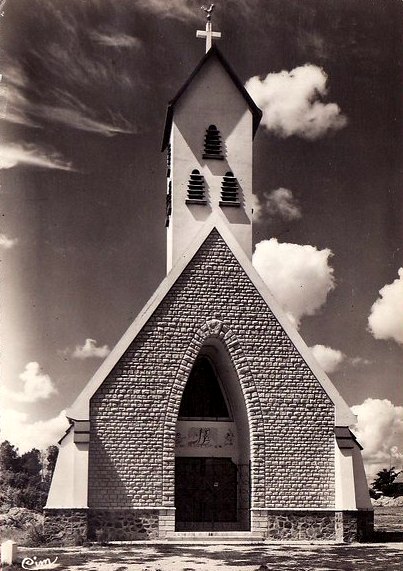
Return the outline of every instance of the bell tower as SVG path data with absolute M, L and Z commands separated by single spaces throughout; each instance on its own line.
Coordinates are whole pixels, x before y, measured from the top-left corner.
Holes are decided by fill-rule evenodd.
M 167 238 L 167 272 L 171 270 L 188 248 L 204 223 L 212 216 L 218 216 L 226 223 L 248 257 L 252 256 L 252 142 L 261 118 L 261 113 L 236 75 L 212 41 L 222 35 L 218 32 L 212 32 L 211 7 L 207 11 L 206 31 L 197 31 L 197 37 L 206 38 L 206 54 L 168 106 L 162 149 L 167 151 L 167 209 L 166 216 Z

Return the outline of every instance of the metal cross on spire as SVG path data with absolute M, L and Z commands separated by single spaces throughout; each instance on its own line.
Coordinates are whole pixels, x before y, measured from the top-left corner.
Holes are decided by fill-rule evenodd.
M 213 38 L 217 39 L 221 38 L 221 32 L 213 32 L 211 19 L 212 13 L 214 9 L 214 4 L 210 4 L 209 9 L 202 5 L 201 10 L 206 12 L 207 21 L 205 30 L 197 30 L 196 35 L 197 38 L 206 38 L 206 54 L 212 46 Z

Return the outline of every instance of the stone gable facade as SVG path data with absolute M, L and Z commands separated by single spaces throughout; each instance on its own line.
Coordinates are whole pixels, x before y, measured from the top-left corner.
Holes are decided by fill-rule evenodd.
M 182 393 L 194 361 L 205 341 L 212 337 L 219 339 L 237 371 L 247 407 L 251 434 L 253 508 L 334 508 L 334 405 L 300 355 L 217 231 L 213 231 L 134 341 L 91 399 L 90 410 L 91 427 L 89 477 L 89 507 L 118 509 L 174 505 L 174 491 L 175 427 Z

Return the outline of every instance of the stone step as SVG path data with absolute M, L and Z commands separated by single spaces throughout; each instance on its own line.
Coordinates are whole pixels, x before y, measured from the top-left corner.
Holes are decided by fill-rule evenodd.
M 192 543 L 202 542 L 233 543 L 260 543 L 265 540 L 264 534 L 260 532 L 234 531 L 189 531 L 185 532 L 168 532 L 166 535 L 166 540 L 173 542 L 178 542 L 183 543 L 187 542 Z

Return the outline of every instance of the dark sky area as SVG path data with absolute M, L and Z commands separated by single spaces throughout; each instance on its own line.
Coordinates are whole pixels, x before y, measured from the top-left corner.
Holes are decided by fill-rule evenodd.
M 165 155 L 160 151 L 166 106 L 203 56 L 204 42 L 195 38 L 195 30 L 204 28 L 205 20 L 198 0 L 7 0 L 1 22 L 2 123 L 0 144 L 6 151 L 1 173 L 1 231 L 11 242 L 2 249 L 2 379 L 7 391 L 22 391 L 21 374 L 29 362 L 38 362 L 42 375 L 49 375 L 58 392 L 50 398 L 9 397 L 6 406 L 26 414 L 27 423 L 50 419 L 69 406 L 100 363 L 100 358 L 76 358 L 72 353 L 88 339 L 96 340 L 97 347 L 113 346 L 165 276 Z M 296 136 L 280 137 L 261 126 L 254 140 L 254 192 L 262 202 L 266 193 L 279 188 L 291 189 L 303 215 L 291 221 L 265 212 L 254 226 L 254 242 L 276 237 L 278 241 L 331 249 L 336 286 L 316 315 L 302 317 L 300 331 L 309 346 L 322 344 L 341 351 L 346 359 L 330 377 L 350 405 L 360 405 L 366 398 L 390 400 L 394 406 L 403 405 L 401 381 L 403 351 L 396 339 L 376 339 L 368 329 L 368 316 L 381 288 L 394 282 L 403 263 L 402 249 L 402 53 L 403 3 L 399 0 L 217 0 L 213 23 L 223 34 L 218 46 L 243 83 L 251 77 L 288 71 L 308 63 L 323 68 L 328 77 L 328 101 L 337 103 L 347 120 L 345 127 L 312 141 Z

